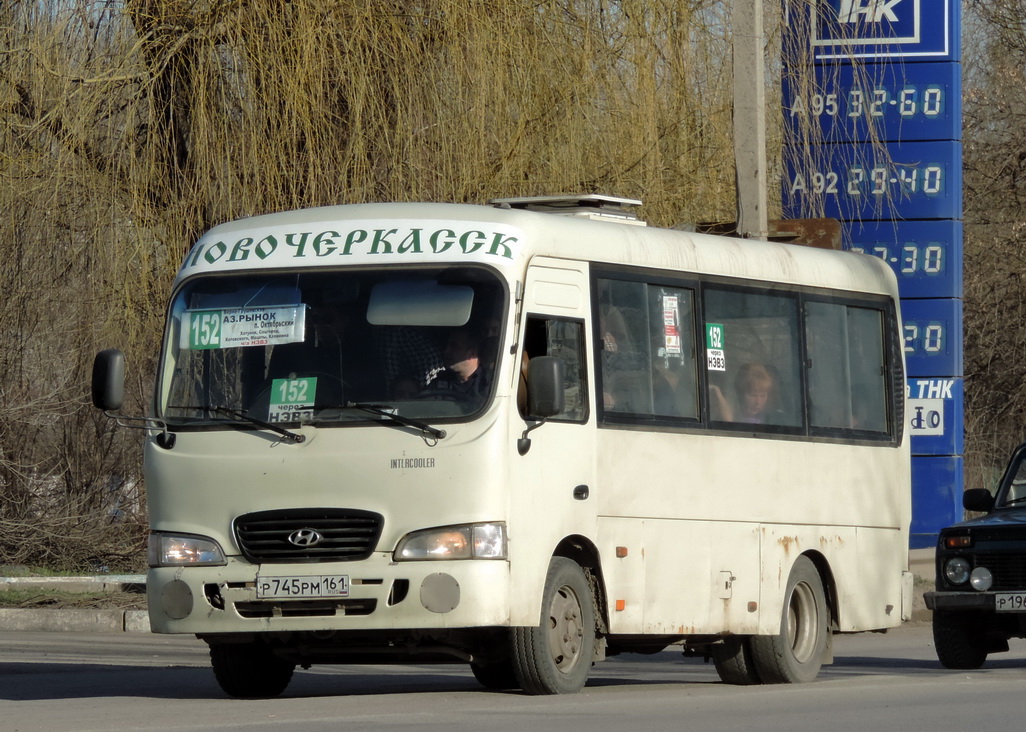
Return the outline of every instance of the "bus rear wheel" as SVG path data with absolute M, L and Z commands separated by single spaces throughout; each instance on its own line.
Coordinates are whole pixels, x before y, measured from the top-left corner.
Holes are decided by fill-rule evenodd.
M 756 685 L 762 682 L 756 670 L 752 656 L 750 638 L 741 636 L 726 637 L 722 642 L 713 645 L 710 650 L 717 673 L 723 683 L 735 685 Z
M 581 567 L 569 559 L 555 556 L 550 562 L 543 595 L 541 623 L 536 627 L 515 628 L 511 629 L 511 662 L 520 686 L 525 693 L 534 695 L 576 693 L 584 686 L 594 657 L 595 639 L 595 615 L 591 589 Z
M 216 643 L 210 645 L 210 658 L 216 680 L 225 693 L 236 698 L 267 698 L 279 696 L 287 687 L 293 675 L 295 665 L 275 655 L 267 644 L 260 642 L 238 644 L 226 644 Z
M 812 681 L 819 673 L 827 647 L 829 628 L 829 619 L 822 580 L 813 562 L 805 556 L 799 556 L 792 567 L 787 584 L 779 634 L 772 636 L 752 636 L 751 641 L 752 660 L 759 678 L 765 683 L 802 683 Z

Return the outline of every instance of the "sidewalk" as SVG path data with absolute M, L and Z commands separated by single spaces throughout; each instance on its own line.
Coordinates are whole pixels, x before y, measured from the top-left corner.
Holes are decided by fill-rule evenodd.
M 67 631 L 90 632 L 150 632 L 146 610 L 95 609 L 91 608 L 75 609 L 9 609 L 0 608 L 0 631 L 35 631 L 50 632 Z M 93 577 L 0 577 L 0 590 L 21 589 L 36 587 L 74 592 L 106 592 L 121 591 L 128 585 L 145 586 L 145 575 L 105 575 Z M 921 584 L 924 580 L 932 585 L 934 578 L 934 549 L 909 551 L 909 566 L 918 582 L 911 620 L 918 623 L 931 621 L 932 613 L 926 609 L 921 596 Z

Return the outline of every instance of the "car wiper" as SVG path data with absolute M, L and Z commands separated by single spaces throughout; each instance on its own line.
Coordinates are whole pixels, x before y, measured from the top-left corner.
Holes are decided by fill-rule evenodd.
M 289 430 L 275 424 L 256 418 L 241 410 L 223 406 L 182 406 L 174 405 L 167 408 L 172 409 L 197 410 L 222 414 L 233 418 L 273 432 L 281 436 L 286 441 L 298 444 L 305 441 L 305 436 Z
M 384 417 L 398 424 L 416 429 L 424 434 L 440 440 L 446 436 L 446 431 L 430 426 L 424 422 L 399 415 L 389 405 L 354 402 L 346 402 L 345 407 L 359 410 Z

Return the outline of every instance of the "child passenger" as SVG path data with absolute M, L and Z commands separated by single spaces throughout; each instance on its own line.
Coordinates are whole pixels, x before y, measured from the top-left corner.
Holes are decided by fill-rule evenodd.
M 736 390 L 739 408 L 735 421 L 756 424 L 761 424 L 765 422 L 768 414 L 768 410 L 774 395 L 775 382 L 769 371 L 762 364 L 746 364 L 739 371 L 735 381 Z

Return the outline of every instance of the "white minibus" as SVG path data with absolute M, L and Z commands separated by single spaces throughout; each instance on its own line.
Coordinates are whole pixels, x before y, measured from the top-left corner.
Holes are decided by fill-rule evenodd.
M 145 481 L 150 519 L 147 590 L 152 631 L 196 635 L 208 643 L 214 672 L 223 691 L 237 697 L 271 697 L 285 690 L 297 665 L 464 662 L 485 687 L 543 694 L 577 692 L 593 664 L 618 653 L 652 653 L 671 647 L 713 660 L 722 680 L 736 685 L 812 680 L 831 656 L 833 634 L 897 627 L 911 610 L 909 436 L 904 427 L 904 369 L 896 278 L 883 261 L 862 254 L 648 227 L 632 213 L 636 201 L 599 196 L 497 200 L 488 206 L 402 203 L 342 205 L 252 217 L 214 227 L 189 251 L 173 284 L 151 415 L 145 417 Z M 93 403 L 119 418 L 125 364 L 120 351 L 98 355 L 93 376 Z

